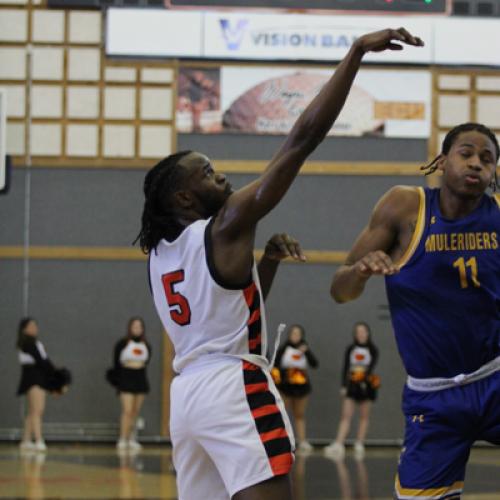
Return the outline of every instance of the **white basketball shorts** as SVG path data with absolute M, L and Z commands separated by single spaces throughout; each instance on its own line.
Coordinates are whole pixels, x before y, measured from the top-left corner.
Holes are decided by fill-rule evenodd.
M 293 463 L 294 438 L 290 423 L 281 398 L 268 372 L 248 362 L 236 359 L 219 359 L 214 363 L 198 364 L 194 367 L 189 367 L 173 380 L 171 391 L 171 411 L 170 428 L 173 447 L 173 460 L 177 475 L 178 496 L 180 500 L 227 500 L 239 491 L 279 475 L 288 474 Z

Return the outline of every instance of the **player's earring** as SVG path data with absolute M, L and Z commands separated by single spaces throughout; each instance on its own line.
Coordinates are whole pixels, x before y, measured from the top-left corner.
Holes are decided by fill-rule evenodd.
M 497 182 L 495 178 L 491 180 L 489 187 L 494 191 L 498 190 L 497 189 Z

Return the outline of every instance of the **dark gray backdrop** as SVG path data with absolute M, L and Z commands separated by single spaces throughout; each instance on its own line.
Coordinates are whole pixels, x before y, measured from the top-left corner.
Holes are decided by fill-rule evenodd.
M 150 369 L 152 392 L 145 405 L 146 435 L 159 435 L 161 414 L 161 328 L 150 301 L 144 263 L 139 261 L 82 261 L 32 260 L 31 265 L 30 294 L 30 313 L 40 321 L 42 338 L 54 362 L 71 367 L 75 381 L 69 395 L 57 400 L 49 399 L 46 421 L 50 423 L 109 424 L 116 422 L 119 407 L 114 393 L 104 380 L 105 369 L 110 365 L 113 343 L 123 334 L 128 316 L 139 314 L 145 317 L 154 354 Z M 310 345 L 320 359 L 320 368 L 313 373 L 314 392 L 311 398 L 308 428 L 312 439 L 332 438 L 338 421 L 340 368 L 344 348 L 350 340 L 351 325 L 359 319 L 371 323 L 382 356 L 377 371 L 382 377 L 380 398 L 375 407 L 370 435 L 373 439 L 394 440 L 402 436 L 402 421 L 399 402 L 404 376 L 393 339 L 382 280 L 372 280 L 363 298 L 352 304 L 336 306 L 327 293 L 335 266 L 312 264 L 285 264 L 280 271 L 267 305 L 270 330 L 273 335 L 278 322 L 299 323 L 305 325 Z M 128 246 L 137 234 L 141 207 L 141 187 L 144 171 L 137 170 L 53 169 L 32 169 L 31 240 L 32 245 L 104 246 Z M 280 206 L 260 224 L 257 245 L 260 249 L 273 231 L 287 231 L 299 238 L 307 250 L 347 250 L 365 222 L 374 203 L 387 189 L 396 184 L 423 184 L 423 178 L 384 176 L 300 176 Z M 16 325 L 22 313 L 22 260 L 0 260 L 0 281 L 2 285 L 0 304 L 0 375 L 4 388 L 0 418 L 0 431 L 19 427 L 21 406 L 15 392 L 19 371 L 14 347 Z M 327 139 L 312 159 L 335 161 L 425 161 L 426 141 L 365 138 L 361 139 Z M 269 159 L 283 139 L 277 137 L 180 135 L 178 149 L 197 149 L 217 159 Z M 23 240 L 24 188 L 25 169 L 14 170 L 11 193 L 0 197 L 0 245 L 21 245 Z M 233 185 L 240 186 L 252 179 L 252 175 L 231 175 Z

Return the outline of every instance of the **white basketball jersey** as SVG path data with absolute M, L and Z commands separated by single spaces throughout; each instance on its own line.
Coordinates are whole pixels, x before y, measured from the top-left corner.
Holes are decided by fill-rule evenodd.
M 179 373 L 190 363 L 204 355 L 215 354 L 226 354 L 241 357 L 251 355 L 264 356 L 267 349 L 267 338 L 264 305 L 257 270 L 254 263 L 251 279 L 240 287 L 227 287 L 217 274 L 213 261 L 210 229 L 213 219 L 197 221 L 188 226 L 174 242 L 162 240 L 150 254 L 149 267 L 150 283 L 155 305 L 164 327 L 173 343 L 175 351 L 174 370 Z

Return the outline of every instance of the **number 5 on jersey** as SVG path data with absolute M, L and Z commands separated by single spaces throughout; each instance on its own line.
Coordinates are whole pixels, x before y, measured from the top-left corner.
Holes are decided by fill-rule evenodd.
M 180 326 L 185 326 L 191 323 L 191 310 L 187 298 L 175 290 L 175 285 L 184 281 L 185 277 L 184 274 L 184 270 L 179 270 L 162 275 L 162 281 L 170 311 L 171 319 Z

